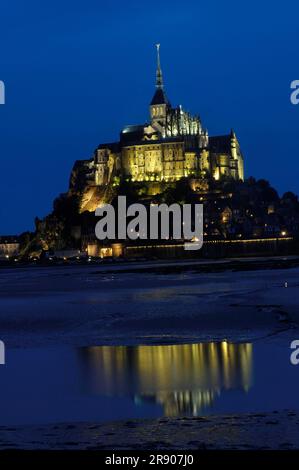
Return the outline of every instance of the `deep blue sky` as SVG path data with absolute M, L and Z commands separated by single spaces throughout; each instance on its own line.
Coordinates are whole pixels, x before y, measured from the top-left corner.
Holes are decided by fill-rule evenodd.
M 199 113 L 210 135 L 229 132 L 231 127 L 235 129 L 245 157 L 246 176 L 266 177 L 281 193 L 287 190 L 299 191 L 299 148 L 298 137 L 299 107 L 290 104 L 290 81 L 299 79 L 298 60 L 298 27 L 299 7 L 296 1 L 275 2 L 256 0 L 250 2 L 191 0 L 185 2 L 173 0 L 155 1 L 73 1 L 2 0 L 0 8 L 0 79 L 6 83 L 6 104 L 0 107 L 0 159 L 1 163 L 0 200 L 0 234 L 16 233 L 33 228 L 34 215 L 42 217 L 50 211 L 54 197 L 67 190 L 70 171 L 75 160 L 89 158 L 98 143 L 117 139 L 123 125 L 144 122 L 148 119 L 148 105 L 154 91 L 155 67 L 155 43 L 160 41 L 162 65 L 167 94 L 173 104 L 182 104 L 188 111 Z

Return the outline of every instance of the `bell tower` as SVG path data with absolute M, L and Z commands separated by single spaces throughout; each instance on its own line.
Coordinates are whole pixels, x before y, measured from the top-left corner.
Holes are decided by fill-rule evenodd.
M 157 54 L 156 84 L 156 90 L 154 95 L 150 104 L 150 111 L 151 121 L 152 125 L 160 130 L 165 127 L 166 116 L 167 108 L 171 106 L 166 95 L 164 91 L 163 77 L 161 68 L 160 57 L 160 44 L 156 44 Z

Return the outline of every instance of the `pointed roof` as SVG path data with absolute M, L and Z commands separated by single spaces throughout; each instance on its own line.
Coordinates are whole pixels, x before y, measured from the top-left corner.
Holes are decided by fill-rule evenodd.
M 168 99 L 163 89 L 161 88 L 157 88 L 153 97 L 150 104 L 152 105 L 167 104 L 169 105 L 170 104 Z
M 160 57 L 160 44 L 156 44 L 157 52 L 157 60 L 156 81 L 156 90 L 154 95 L 150 104 L 153 105 L 165 104 L 170 105 L 170 104 L 166 95 L 164 91 L 163 77 L 161 68 Z

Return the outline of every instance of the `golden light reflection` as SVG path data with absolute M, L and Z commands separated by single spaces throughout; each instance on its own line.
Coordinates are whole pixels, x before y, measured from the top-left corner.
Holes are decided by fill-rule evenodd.
M 90 392 L 110 396 L 131 396 L 137 403 L 154 402 L 162 405 L 166 416 L 174 416 L 185 414 L 197 415 L 203 408 L 210 407 L 217 396 L 226 390 L 240 389 L 246 392 L 251 388 L 252 362 L 252 347 L 250 343 L 235 344 L 224 341 L 220 342 L 178 345 L 146 346 L 127 347 L 121 346 L 110 346 L 82 348 L 80 355 L 82 361 L 82 371 L 86 374 L 84 381 Z

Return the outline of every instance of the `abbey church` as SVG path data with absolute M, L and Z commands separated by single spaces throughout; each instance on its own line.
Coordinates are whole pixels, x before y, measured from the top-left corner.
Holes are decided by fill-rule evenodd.
M 166 182 L 177 181 L 183 177 L 210 178 L 217 180 L 224 176 L 239 180 L 244 180 L 243 159 L 237 137 L 233 131 L 226 135 L 216 136 L 209 136 L 207 129 L 203 127 L 199 116 L 193 116 L 180 106 L 173 108 L 165 92 L 160 61 L 160 46 L 157 45 L 156 89 L 149 107 L 150 120 L 146 124 L 127 126 L 121 132 L 119 142 L 108 143 L 99 145 L 91 160 L 85 160 L 76 162 L 74 169 L 83 177 L 85 186 L 103 188 L 112 183 L 114 178 L 121 176 L 126 178 L 133 182 Z

